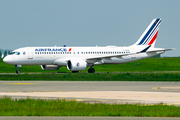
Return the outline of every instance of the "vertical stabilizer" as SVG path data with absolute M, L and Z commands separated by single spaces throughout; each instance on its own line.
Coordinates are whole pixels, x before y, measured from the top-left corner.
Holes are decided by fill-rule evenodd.
M 141 46 L 144 45 L 148 45 L 146 46 L 151 45 L 149 46 L 154 47 L 156 40 L 160 25 L 161 21 L 161 19 L 159 18 L 155 19 L 154 19 L 146 29 L 139 39 L 138 40 L 134 45 L 140 46 L 139 45 Z

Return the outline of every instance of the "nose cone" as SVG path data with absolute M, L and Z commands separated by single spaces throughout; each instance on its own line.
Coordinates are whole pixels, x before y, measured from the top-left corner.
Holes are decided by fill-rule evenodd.
M 2 60 L 6 63 L 11 64 L 13 63 L 13 60 L 8 56 L 7 56 Z

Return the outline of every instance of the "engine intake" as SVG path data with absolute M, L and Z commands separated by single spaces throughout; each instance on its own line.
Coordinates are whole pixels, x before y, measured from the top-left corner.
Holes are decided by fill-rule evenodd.
M 85 70 L 87 66 L 87 62 L 86 62 L 83 60 L 68 60 L 67 65 L 67 69 L 73 71 L 80 71 Z

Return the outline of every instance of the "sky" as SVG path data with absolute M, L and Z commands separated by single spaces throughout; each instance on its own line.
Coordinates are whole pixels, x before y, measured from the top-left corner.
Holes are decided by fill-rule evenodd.
M 111 45 L 120 46 L 129 46 L 135 43 L 150 23 L 154 18 L 161 18 L 162 20 L 156 42 L 155 47 L 162 48 L 175 48 L 176 50 L 166 52 L 161 56 L 168 56 L 173 57 L 180 56 L 179 48 L 180 44 L 180 6 L 180 0 L 0 0 L 0 49 L 11 49 L 11 50 L 23 47 L 46 46 L 64 46 L 62 45 L 71 46 L 107 46 Z

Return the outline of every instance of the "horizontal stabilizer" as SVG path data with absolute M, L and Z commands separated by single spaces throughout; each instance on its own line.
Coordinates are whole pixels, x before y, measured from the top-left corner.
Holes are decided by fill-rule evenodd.
M 146 51 L 148 52 L 146 53 L 155 52 L 165 51 L 176 50 L 174 48 L 168 49 L 156 48 L 155 48 L 151 50 Z

